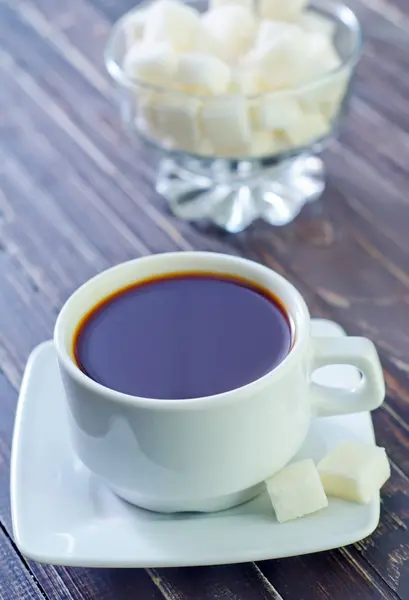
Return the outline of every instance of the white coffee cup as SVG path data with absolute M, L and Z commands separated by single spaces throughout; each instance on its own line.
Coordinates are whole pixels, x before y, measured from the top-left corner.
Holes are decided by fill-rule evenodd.
M 141 507 L 160 512 L 221 510 L 249 499 L 260 491 L 262 482 L 281 468 L 294 456 L 304 441 L 313 415 L 324 416 L 372 410 L 382 403 L 385 391 L 381 367 L 374 344 L 365 338 L 354 337 L 313 339 L 310 334 L 310 316 L 302 296 L 288 281 L 265 266 L 234 256 L 200 252 L 181 252 L 149 256 L 120 264 L 89 280 L 68 299 L 59 314 L 55 328 L 54 339 L 69 408 L 73 445 L 83 463 L 124 499 Z M 165 400 L 141 398 L 114 391 L 92 380 L 79 369 L 73 358 L 73 336 L 83 317 L 102 299 L 131 283 L 157 275 L 188 271 L 227 274 L 250 280 L 272 292 L 283 302 L 294 324 L 295 337 L 292 349 L 284 360 L 269 373 L 246 386 L 213 396 L 184 400 Z M 361 370 L 362 378 L 356 389 L 346 390 L 325 387 L 311 381 L 313 371 L 328 364 L 350 364 Z

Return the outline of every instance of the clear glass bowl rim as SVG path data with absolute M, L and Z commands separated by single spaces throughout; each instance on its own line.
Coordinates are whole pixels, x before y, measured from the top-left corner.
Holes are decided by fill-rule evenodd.
M 346 68 L 353 69 L 359 60 L 362 52 L 363 40 L 362 28 L 356 13 L 348 6 L 338 0 L 326 0 L 325 3 L 319 0 L 311 0 L 307 8 L 318 13 L 332 10 L 331 17 L 333 22 L 343 22 L 355 35 L 354 44 L 352 50 L 336 68 L 326 72 L 318 78 L 294 88 L 274 90 L 244 97 L 248 100 L 278 96 L 308 93 L 335 77 Z M 217 100 L 221 100 L 244 95 L 235 93 L 222 94 L 209 96 L 183 92 L 178 90 L 149 84 L 137 79 L 131 79 L 125 75 L 123 68 L 113 57 L 113 47 L 116 37 L 123 32 L 125 23 L 132 14 L 139 11 L 146 6 L 152 4 L 152 0 L 146 0 L 125 13 L 113 26 L 107 41 L 104 52 L 104 62 L 107 71 L 114 81 L 124 87 L 137 90 L 142 89 L 152 92 L 180 97 L 185 97 L 200 100 L 211 98 Z

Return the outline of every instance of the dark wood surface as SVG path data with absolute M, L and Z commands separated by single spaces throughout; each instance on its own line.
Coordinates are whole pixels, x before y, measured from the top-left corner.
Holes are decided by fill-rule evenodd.
M 349 117 L 339 141 L 325 154 L 329 184 L 322 200 L 305 210 L 294 224 L 278 230 L 261 223 L 235 237 L 180 222 L 167 213 L 164 201 L 152 191 L 152 169 L 143 153 L 137 153 L 120 129 L 111 86 L 102 68 L 102 50 L 111 23 L 132 5 L 132 0 L 0 0 L 0 599 L 160 600 L 209 599 L 340 600 L 409 599 L 409 197 L 409 0 L 350 0 L 365 26 L 366 44 Z M 292 280 L 304 294 L 314 315 L 335 319 L 352 334 L 368 335 L 378 344 L 388 388 L 386 404 L 373 415 L 378 442 L 389 450 L 393 475 L 383 491 L 381 523 L 372 537 L 347 548 L 310 556 L 252 564 L 202 568 L 157 570 L 99 570 L 52 567 L 27 562 L 14 547 L 10 519 L 8 481 L 12 427 L 19 385 L 28 354 L 35 345 L 51 336 L 56 313 L 68 294 L 90 276 L 108 266 L 135 256 L 177 249 L 210 249 L 244 255 L 269 265 Z

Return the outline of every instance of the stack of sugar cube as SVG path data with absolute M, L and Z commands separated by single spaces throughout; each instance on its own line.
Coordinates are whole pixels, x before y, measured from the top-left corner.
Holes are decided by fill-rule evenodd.
M 289 464 L 266 482 L 267 488 L 278 521 L 284 522 L 314 513 L 327 507 L 328 503 L 327 495 L 337 497 L 348 501 L 366 504 L 372 500 L 390 476 L 390 466 L 385 450 L 372 444 L 350 441 L 346 441 L 334 447 L 316 466 L 311 458 Z
M 350 74 L 342 71 L 340 59 L 332 43 L 333 23 L 320 14 L 306 10 L 306 0 L 260 0 L 256 7 L 253 0 L 211 0 L 207 11 L 201 14 L 193 7 L 176 0 L 156 0 L 144 8 L 134 10 L 124 22 L 126 49 L 123 65 L 125 76 L 135 84 L 135 127 L 161 146 L 207 156 L 226 156 L 233 157 L 266 156 L 305 146 L 329 134 L 332 119 L 337 114 Z M 334 70 L 328 78 L 322 76 Z

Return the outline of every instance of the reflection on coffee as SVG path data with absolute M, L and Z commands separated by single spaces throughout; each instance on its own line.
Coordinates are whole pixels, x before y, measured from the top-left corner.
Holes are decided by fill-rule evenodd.
M 74 355 L 79 368 L 93 380 L 111 389 L 141 397 L 156 399 L 183 399 L 203 397 L 221 393 L 243 386 L 263 376 L 279 364 L 290 351 L 292 340 L 290 319 L 280 301 L 265 290 L 248 281 L 225 275 L 189 272 L 161 276 L 142 281 L 120 290 L 104 299 L 87 314 L 79 325 L 74 337 Z

